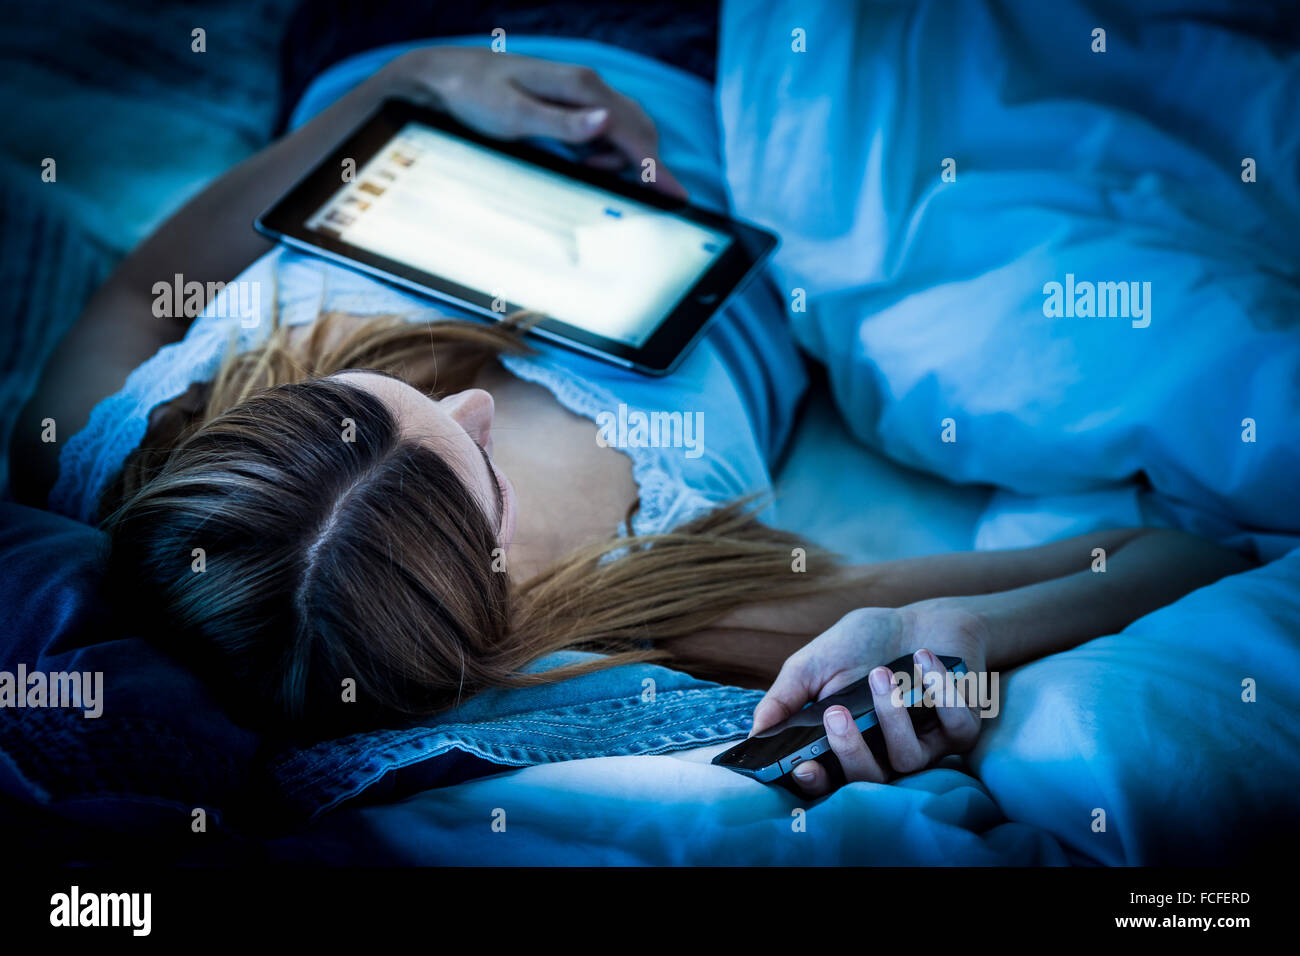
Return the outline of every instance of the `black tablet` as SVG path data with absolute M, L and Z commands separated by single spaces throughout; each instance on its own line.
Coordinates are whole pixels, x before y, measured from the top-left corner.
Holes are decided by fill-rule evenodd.
M 776 236 L 756 227 L 665 196 L 640 183 L 579 164 L 534 145 L 497 140 L 472 131 L 450 117 L 401 100 L 389 100 L 255 223 L 268 236 L 493 320 L 523 308 L 546 315 L 533 332 L 575 350 L 652 375 L 670 372 L 722 306 L 756 271 L 776 247 Z

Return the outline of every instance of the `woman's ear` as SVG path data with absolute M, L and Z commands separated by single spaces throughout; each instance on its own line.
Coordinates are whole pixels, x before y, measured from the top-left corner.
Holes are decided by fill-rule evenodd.
M 444 397 L 441 401 L 442 409 L 455 421 L 480 445 L 486 447 L 490 437 L 494 414 L 494 402 L 490 393 L 482 389 L 472 388 Z

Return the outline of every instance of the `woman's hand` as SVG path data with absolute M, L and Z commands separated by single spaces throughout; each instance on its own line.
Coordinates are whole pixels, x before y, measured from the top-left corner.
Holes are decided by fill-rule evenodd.
M 943 755 L 969 751 L 979 735 L 979 717 L 957 693 L 957 702 L 935 707 L 938 719 L 934 728 L 918 734 L 906 709 L 893 704 L 893 678 L 884 664 L 911 652 L 923 675 L 945 670 L 932 654 L 962 657 L 969 672 L 979 673 L 986 667 L 987 632 L 981 618 L 962 607 L 959 599 L 925 601 L 898 609 L 866 608 L 850 612 L 836 624 L 788 658 L 771 688 L 756 708 L 751 736 L 786 719 L 811 701 L 824 698 L 872 672 L 872 692 L 888 755 L 888 764 L 882 767 L 866 744 L 846 707 L 831 707 L 823 717 L 829 744 L 849 781 L 884 782 L 892 776 L 921 770 Z M 831 786 L 827 770 L 815 761 L 806 761 L 794 769 L 795 782 L 808 795 L 825 794 Z
M 647 158 L 654 161 L 655 178 L 651 184 L 662 192 L 685 199 L 687 192 L 659 160 L 657 131 L 652 120 L 636 102 L 612 89 L 590 68 L 469 47 L 431 46 L 406 53 L 391 65 L 397 76 L 434 95 L 439 105 L 458 120 L 483 133 L 499 138 L 548 137 L 575 145 L 603 138 L 612 148 L 587 158 L 588 164 L 607 169 L 618 169 L 631 164 L 639 169 Z

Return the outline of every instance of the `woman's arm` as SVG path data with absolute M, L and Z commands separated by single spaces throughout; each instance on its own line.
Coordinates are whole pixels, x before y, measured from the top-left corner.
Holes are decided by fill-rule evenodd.
M 89 301 L 75 326 L 56 348 L 35 393 L 22 412 L 13 438 L 13 490 L 18 499 L 41 505 L 56 474 L 58 445 L 40 442 L 40 421 L 53 417 L 61 439 L 83 428 L 95 403 L 121 387 L 130 371 L 165 345 L 183 336 L 193 316 L 154 317 L 152 305 L 154 284 L 181 274 L 186 282 L 228 282 L 268 249 L 271 244 L 252 229 L 252 220 L 286 190 L 299 175 L 395 87 L 395 70 L 379 73 L 295 133 L 261 151 L 213 182 L 128 255 Z
M 753 632 L 766 631 L 810 637 L 828 628 L 848 611 L 862 607 L 900 607 L 933 598 L 1007 591 L 1090 568 L 1095 548 L 1102 548 L 1109 558 L 1141 536 L 1157 533 L 1152 529 L 1134 528 L 1098 531 L 1031 548 L 960 552 L 894 560 L 849 567 L 840 572 L 840 585 L 825 593 L 795 600 L 757 604 L 737 610 L 719 622 L 718 627 Z
M 829 707 L 823 717 L 828 741 L 849 780 L 884 782 L 893 774 L 918 771 L 945 754 L 968 751 L 977 741 L 983 707 L 994 715 L 1000 708 L 993 679 L 984 677 L 979 694 L 991 693 L 989 700 L 962 699 L 971 684 L 936 702 L 937 723 L 919 733 L 907 712 L 896 704 L 892 674 L 880 665 L 908 654 L 923 673 L 941 677 L 945 672 L 934 655 L 960 657 L 972 675 L 998 671 L 1071 648 L 1091 638 L 1119 631 L 1134 620 L 1224 576 L 1249 569 L 1252 563 L 1238 554 L 1183 532 L 1160 530 L 1136 534 L 1107 558 L 1105 571 L 1086 569 L 996 593 L 928 599 L 899 608 L 866 607 L 851 611 L 815 639 L 795 651 L 783 662 L 769 691 L 755 709 L 753 734 L 780 722 L 812 700 L 822 698 L 868 674 L 888 757 L 884 764 L 871 753 L 845 707 Z M 823 766 L 807 761 L 794 770 L 797 785 L 809 794 L 825 793 L 832 784 Z
M 1133 621 L 1227 575 L 1249 570 L 1255 564 L 1238 553 L 1191 534 L 1164 529 L 1140 534 L 1106 558 L 1105 572 L 1087 569 L 1005 591 L 965 597 L 939 598 L 918 606 L 957 609 L 978 617 L 988 637 L 987 664 L 994 671 L 1009 668 L 1070 648 L 1095 637 L 1118 632 Z
M 579 143 L 603 136 L 626 162 L 658 157 L 655 126 L 637 104 L 608 87 L 591 69 L 472 48 L 430 47 L 404 54 L 295 132 L 255 154 L 208 186 L 127 256 L 87 305 L 78 321 L 53 354 L 34 395 L 22 411 L 11 444 L 12 486 L 17 499 L 42 506 L 57 472 L 57 445 L 41 442 L 41 421 L 53 418 L 60 440 L 83 428 L 95 403 L 121 387 L 130 371 L 163 346 L 182 337 L 194 316 L 158 318 L 153 315 L 153 285 L 182 274 L 185 282 L 228 282 L 272 246 L 251 228 L 253 220 L 387 97 L 400 96 L 443 108 L 468 125 L 499 137 L 546 136 Z M 680 195 L 684 191 L 659 163 L 658 189 Z
M 1095 532 L 1032 548 L 965 552 L 899 560 L 844 569 L 840 586 L 820 595 L 788 601 L 754 604 L 731 613 L 707 631 L 671 642 L 668 648 L 682 663 L 716 675 L 729 674 L 749 684 L 770 681 L 790 655 L 858 608 L 946 608 L 985 618 L 994 646 L 989 648 L 991 666 L 1004 667 L 1069 647 L 1092 637 L 1120 630 L 1130 621 L 1222 576 L 1249 569 L 1253 564 L 1238 553 L 1187 533 L 1162 529 L 1140 528 Z M 1105 572 L 1092 572 L 1097 547 L 1105 551 Z

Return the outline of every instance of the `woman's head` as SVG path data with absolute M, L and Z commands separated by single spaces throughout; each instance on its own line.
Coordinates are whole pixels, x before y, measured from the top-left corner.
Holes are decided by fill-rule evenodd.
M 502 653 L 510 630 L 509 589 L 501 558 L 514 528 L 514 494 L 480 448 L 490 439 L 491 399 L 483 392 L 460 392 L 438 403 L 392 377 L 348 372 L 262 391 L 209 422 L 176 449 L 166 468 L 135 495 L 111 522 L 113 585 L 131 592 L 140 585 L 166 616 L 153 624 L 166 630 L 168 644 L 199 662 L 235 702 L 315 727 L 344 730 L 399 716 L 434 712 L 495 681 L 495 667 L 515 668 L 514 656 Z
M 467 488 L 477 497 L 497 530 L 497 539 L 503 551 L 509 548 L 517 528 L 518 502 L 512 485 L 493 459 L 493 431 L 494 401 L 489 393 L 475 387 L 437 399 L 430 397 L 397 377 L 379 372 L 347 370 L 333 375 L 333 379 L 362 390 L 379 399 L 394 417 L 401 439 L 425 446 L 443 458 Z
M 338 321 L 326 316 L 297 348 L 283 329 L 259 348 L 230 356 L 211 385 L 202 411 L 136 450 L 104 504 L 109 541 L 107 592 L 147 635 L 200 672 L 239 718 L 306 737 L 336 736 L 433 714 L 489 687 L 527 686 L 665 654 L 649 646 L 655 641 L 696 633 L 742 604 L 810 593 L 828 586 L 818 574 L 791 574 L 791 546 L 806 544 L 760 524 L 742 502 L 723 508 L 668 534 L 592 544 L 522 585 L 512 587 L 504 558 L 516 528 L 517 503 L 510 484 L 491 462 L 493 400 L 472 384 L 481 365 L 503 351 L 522 351 L 515 329 L 454 321 L 416 324 L 374 319 L 340 338 Z M 570 648 L 604 651 L 601 659 L 538 672 L 528 666 L 550 652 Z

